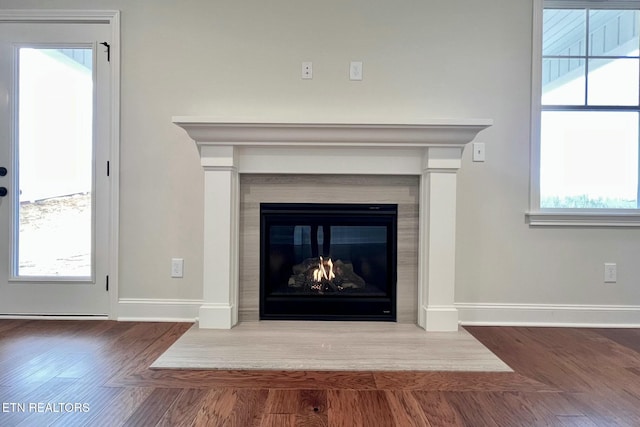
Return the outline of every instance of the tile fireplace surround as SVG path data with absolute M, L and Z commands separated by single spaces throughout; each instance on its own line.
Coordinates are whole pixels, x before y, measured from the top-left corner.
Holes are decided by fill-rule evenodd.
M 204 245 L 203 304 L 199 310 L 199 328 L 229 329 L 238 322 L 239 269 L 239 174 L 417 175 L 421 177 L 418 249 L 418 325 L 429 331 L 455 331 L 458 327 L 458 314 L 454 304 L 455 278 L 456 202 L 456 181 L 464 147 L 482 130 L 492 125 L 489 119 L 446 119 L 430 120 L 417 124 L 283 123 L 222 122 L 210 117 L 174 117 L 173 122 L 184 129 L 197 145 L 204 171 Z

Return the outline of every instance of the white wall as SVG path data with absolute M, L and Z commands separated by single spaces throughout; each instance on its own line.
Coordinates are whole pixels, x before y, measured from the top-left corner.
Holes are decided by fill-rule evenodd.
M 139 0 L 135 1 L 65 0 L 42 2 L 30 0 L 0 0 L 2 8 L 42 7 L 116 9 L 122 10 L 122 88 L 120 297 L 124 298 L 197 299 L 201 297 L 202 237 L 202 175 L 195 146 L 185 133 L 171 123 L 172 115 L 212 115 L 241 120 L 303 120 L 407 122 L 436 117 L 474 117 L 494 119 L 495 125 L 477 137 L 487 143 L 487 162 L 473 164 L 467 151 L 459 181 L 459 209 L 456 301 L 461 303 L 463 320 L 496 320 L 496 312 L 505 314 L 496 321 L 509 322 L 520 320 L 516 304 L 587 305 L 640 305 L 640 229 L 531 228 L 525 223 L 529 186 L 529 123 L 532 1 L 528 0 L 405 0 L 247 1 L 229 0 Z M 603 262 L 618 262 L 618 284 L 603 285 Z M 185 257 L 185 279 L 169 278 L 169 258 Z M 364 81 L 354 83 L 347 79 L 350 60 L 364 61 Z M 314 61 L 314 80 L 300 80 L 301 61 Z M 627 321 L 640 324 L 638 312 L 633 306 Z M 500 304 L 478 312 L 476 304 L 490 304 Z M 590 322 L 588 309 L 581 321 Z

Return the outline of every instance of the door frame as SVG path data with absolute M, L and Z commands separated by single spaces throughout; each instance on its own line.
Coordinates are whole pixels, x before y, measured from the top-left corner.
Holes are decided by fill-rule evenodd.
M 109 145 L 109 175 L 110 181 L 108 198 L 109 204 L 109 222 L 108 226 L 109 244 L 108 252 L 109 292 L 109 310 L 108 319 L 117 320 L 119 280 L 118 267 L 119 233 L 119 178 L 120 134 L 120 11 L 116 10 L 0 10 L 0 23 L 54 23 L 58 22 L 79 23 L 100 23 L 110 25 L 111 31 L 110 59 L 111 67 L 110 89 L 111 103 L 110 107 L 111 115 Z M 51 319 L 57 316 L 30 316 Z

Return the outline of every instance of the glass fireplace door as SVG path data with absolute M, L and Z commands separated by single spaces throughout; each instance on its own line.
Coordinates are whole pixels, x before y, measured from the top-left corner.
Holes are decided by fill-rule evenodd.
M 294 204 L 261 204 L 261 319 L 286 319 L 395 320 L 396 252 L 397 205 Z

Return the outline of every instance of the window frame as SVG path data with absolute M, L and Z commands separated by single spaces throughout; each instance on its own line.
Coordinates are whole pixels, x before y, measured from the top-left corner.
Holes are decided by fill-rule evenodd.
M 530 209 L 526 214 L 527 224 L 535 226 L 557 226 L 640 227 L 640 208 L 630 209 L 549 208 L 540 208 L 541 127 L 542 105 L 541 101 L 542 93 L 542 69 L 543 57 L 542 53 L 543 35 L 543 13 L 545 8 L 564 9 L 579 9 L 583 8 L 598 9 L 640 9 L 640 1 L 636 0 L 619 1 L 599 0 L 533 0 L 532 60 L 531 107 L 531 135 L 530 154 L 531 158 L 530 177 Z

